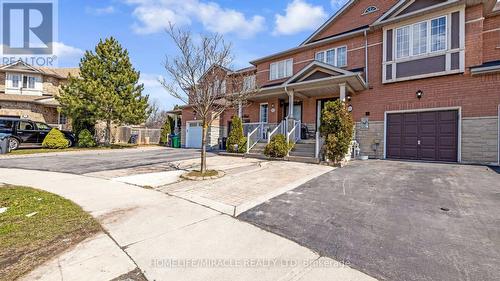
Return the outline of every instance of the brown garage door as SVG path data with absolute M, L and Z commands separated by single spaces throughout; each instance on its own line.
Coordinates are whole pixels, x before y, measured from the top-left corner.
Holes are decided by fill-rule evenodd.
M 458 111 L 453 110 L 447 111 L 435 111 L 387 114 L 387 158 L 400 159 L 455 162 L 457 161 L 458 137 Z

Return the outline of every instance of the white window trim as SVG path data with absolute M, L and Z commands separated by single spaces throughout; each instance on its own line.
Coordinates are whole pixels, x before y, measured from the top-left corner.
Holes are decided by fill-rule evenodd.
M 377 7 L 373 5 L 372 5 L 368 7 L 367 7 L 362 14 L 363 15 L 365 15 L 370 14 L 379 10 L 378 7 Z M 369 11 L 369 9 L 372 9 L 373 7 L 374 9 Z
M 416 22 L 395 28 L 393 34 L 393 59 L 396 61 L 407 60 L 422 56 L 427 56 L 431 54 L 440 53 L 446 52 L 449 48 L 449 38 L 450 34 L 449 15 L 445 14 L 440 16 L 435 17 L 425 20 Z M 444 44 L 445 48 L 440 50 L 432 51 L 431 32 L 432 28 L 431 21 L 442 18 L 445 18 L 445 31 L 446 31 Z M 427 45 L 426 52 L 418 54 L 413 54 L 413 26 L 420 24 L 425 22 L 427 23 L 427 39 L 426 37 Z M 398 30 L 409 27 L 409 56 L 397 57 L 397 34 Z
M 322 53 L 323 53 L 323 63 L 327 63 L 327 52 L 335 49 L 334 64 L 333 66 L 338 67 L 347 67 L 348 65 L 348 52 L 347 45 L 341 45 L 343 46 L 339 46 L 316 52 L 314 56 L 314 60 L 316 60 L 316 58 L 317 54 Z M 337 65 L 338 51 L 338 50 L 342 48 L 344 48 L 346 49 L 345 56 L 345 64 L 343 65 Z
M 269 81 L 277 80 L 290 77 L 293 76 L 293 67 L 294 63 L 293 62 L 293 58 L 289 58 L 291 59 L 287 59 L 274 62 L 270 64 L 269 69 Z M 276 74 L 276 78 L 273 78 L 273 73 L 272 69 L 274 65 L 279 66 L 279 63 L 284 63 L 284 67 L 285 67 L 284 71 L 284 75 L 283 77 L 279 77 L 278 75 L 279 71 L 277 67 L 276 69 L 277 73 Z M 290 73 L 287 73 L 287 62 L 290 61 L 291 61 L 291 66 Z
M 259 123 L 267 123 L 265 124 L 269 123 L 269 103 L 267 102 L 265 103 L 260 103 L 259 108 Z M 262 122 L 262 107 L 263 105 L 267 105 L 267 115 L 266 113 L 267 120 L 266 122 Z

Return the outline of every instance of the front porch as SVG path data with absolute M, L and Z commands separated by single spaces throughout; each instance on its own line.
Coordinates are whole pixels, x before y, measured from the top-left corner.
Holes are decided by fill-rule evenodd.
M 244 133 L 247 138 L 247 154 L 263 154 L 263 148 L 275 134 L 282 134 L 286 136 L 287 140 L 295 144 L 295 148 L 289 152 L 289 156 L 319 159 L 322 142 L 319 133 L 321 114 L 326 102 L 339 99 L 348 103 L 352 95 L 367 88 L 366 84 L 360 73 L 356 73 L 337 68 L 320 62 L 315 61 L 281 85 L 261 88 L 258 93 L 249 98 L 250 106 L 254 107 L 252 111 L 258 110 L 258 115 L 254 114 L 245 120 L 244 127 Z M 237 111 L 243 117 L 244 108 Z

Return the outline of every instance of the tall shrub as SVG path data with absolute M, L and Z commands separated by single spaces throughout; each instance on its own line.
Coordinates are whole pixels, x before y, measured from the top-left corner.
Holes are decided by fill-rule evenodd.
M 227 140 L 227 150 L 228 152 L 237 153 L 244 153 L 246 150 L 246 137 L 244 137 L 243 128 L 241 119 L 237 116 L 232 117 L 232 126 L 231 131 Z M 234 145 L 238 145 L 238 149 L 236 150 Z
M 44 148 L 55 149 L 64 149 L 69 147 L 69 141 L 67 140 L 62 132 L 55 128 L 53 128 L 47 135 L 44 139 L 42 143 L 42 147 Z
M 341 162 L 345 157 L 349 150 L 353 135 L 354 125 L 352 117 L 348 111 L 343 101 L 338 100 L 327 102 L 322 112 L 320 130 L 321 136 L 325 138 L 325 145 L 324 150 L 327 158 L 337 164 Z
M 163 126 L 162 126 L 160 139 L 160 143 L 164 145 L 168 143 L 168 139 L 170 134 L 171 134 L 171 124 L 170 119 L 171 118 L 167 117 Z
M 96 143 L 92 135 L 89 130 L 85 129 L 84 129 L 79 133 L 78 138 L 78 146 L 81 147 L 85 148 L 90 147 L 95 147 L 96 145 Z

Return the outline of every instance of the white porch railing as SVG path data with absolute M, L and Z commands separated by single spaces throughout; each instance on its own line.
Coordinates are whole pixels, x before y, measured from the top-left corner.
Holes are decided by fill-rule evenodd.
M 284 119 L 281 123 L 276 126 L 273 130 L 269 132 L 267 138 L 267 142 L 270 143 L 272 136 L 276 134 L 282 134 L 284 135 L 286 130 L 285 127 L 285 121 Z
M 293 126 L 289 126 L 290 130 L 287 132 L 286 137 L 287 143 L 291 143 L 290 142 L 294 145 L 301 139 L 301 122 L 297 120 L 291 119 L 287 120 L 290 121 L 294 121 L 288 123 Z M 291 149 L 289 149 L 288 154 L 290 153 Z
M 249 153 L 252 148 L 257 144 L 262 137 L 262 133 L 263 123 L 258 123 L 257 127 L 255 127 L 252 131 L 247 133 L 247 146 L 246 153 Z

